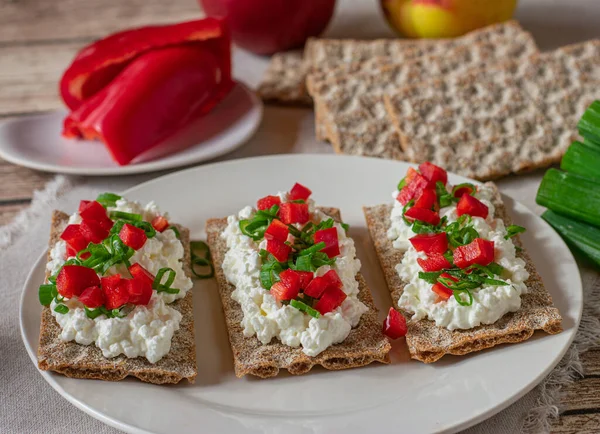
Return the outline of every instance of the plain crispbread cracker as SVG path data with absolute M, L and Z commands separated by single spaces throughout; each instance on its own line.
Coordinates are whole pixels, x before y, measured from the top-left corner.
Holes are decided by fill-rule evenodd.
M 509 61 L 486 68 L 471 71 L 461 76 L 449 76 L 402 88 L 384 97 L 386 108 L 407 158 L 414 162 L 428 161 L 465 176 L 486 180 L 543 167 L 559 162 L 570 143 L 577 137 L 575 133 L 577 121 L 591 102 L 600 97 L 600 76 L 592 74 L 599 69 L 600 44 L 596 40 L 567 47 L 533 57 L 526 62 Z
M 262 79 L 257 92 L 264 102 L 288 105 L 312 106 L 312 99 L 308 94 L 305 87 L 306 67 L 302 57 L 302 53 L 297 51 L 293 51 L 274 54 L 268 67 Z
M 150 363 L 145 357 L 127 358 L 124 354 L 111 358 L 104 357 L 101 350 L 94 345 L 81 345 L 72 341 L 64 342 L 60 338 L 61 329 L 53 317 L 49 307 L 43 307 L 38 352 L 38 365 L 40 369 L 54 371 L 70 377 L 116 381 L 121 380 L 128 376 L 136 377 L 142 381 L 156 384 L 177 383 L 183 379 L 193 383 L 197 374 L 192 305 L 192 292 L 190 289 L 184 298 L 169 305 L 182 313 L 180 329 L 176 331 L 172 340 L 170 352 L 155 364 Z M 58 211 L 53 212 L 50 237 L 50 249 L 57 242 L 70 217 L 66 214 Z M 190 240 L 189 230 L 177 225 L 185 251 L 184 268 L 186 275 L 191 276 Z M 50 259 L 50 250 L 47 255 Z
M 264 345 L 254 336 L 248 338 L 244 336 L 241 324 L 243 312 L 239 304 L 231 298 L 231 292 L 235 289 L 226 279 L 221 265 L 227 250 L 226 241 L 220 237 L 227 225 L 227 218 L 209 220 L 206 225 L 207 236 L 215 267 L 215 273 L 224 310 L 230 343 L 232 348 L 236 376 L 241 377 L 248 374 L 264 378 L 276 376 L 280 369 L 285 369 L 292 374 L 297 375 L 306 373 L 316 364 L 331 370 L 337 370 L 363 366 L 374 362 L 389 363 L 389 352 L 391 347 L 387 339 L 381 332 L 381 326 L 373 300 L 364 280 L 360 274 L 356 277 L 359 284 L 359 298 L 369 309 L 361 318 L 359 325 L 351 330 L 350 334 L 342 343 L 333 345 L 315 357 L 310 357 L 303 353 L 302 349 L 289 347 L 274 339 L 271 343 Z M 339 219 L 339 210 L 321 208 L 322 211 L 336 219 Z
M 530 277 L 526 282 L 529 292 L 521 296 L 522 306 L 517 312 L 506 314 L 493 324 L 479 326 L 472 329 L 450 331 L 445 328 L 436 326 L 434 322 L 429 320 L 408 321 L 408 331 L 406 339 L 411 357 L 426 363 L 434 362 L 446 354 L 461 355 L 481 350 L 505 343 L 516 343 L 530 338 L 536 329 L 552 334 L 562 332 L 561 317 L 535 268 L 531 259 L 525 251 L 516 254 L 525 261 Z M 402 261 L 403 253 L 393 247 L 392 242 L 386 235 L 390 225 L 390 215 L 393 205 L 381 205 L 373 207 L 364 207 L 366 222 L 395 306 L 402 293 L 405 282 L 401 280 L 395 268 Z M 507 227 L 511 221 L 497 189 L 493 183 L 487 183 L 495 189 L 495 195 L 492 201 L 496 209 L 496 217 L 502 219 Z M 517 236 L 513 238 L 520 247 L 521 243 Z M 404 313 L 410 319 L 410 313 Z

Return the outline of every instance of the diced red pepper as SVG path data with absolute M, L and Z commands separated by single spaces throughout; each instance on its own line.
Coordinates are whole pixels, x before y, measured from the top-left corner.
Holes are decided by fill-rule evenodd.
M 415 172 L 410 181 L 407 180 L 407 183 L 398 194 L 397 199 L 402 205 L 406 205 L 410 200 L 418 198 L 421 194 L 425 188 L 427 188 L 429 181 L 419 173 Z
M 119 233 L 119 237 L 120 237 L 124 244 L 136 250 L 140 249 L 145 243 L 147 239 L 147 237 L 144 230 L 127 223 L 123 225 L 123 227 Z
M 473 196 L 469 194 L 463 194 L 460 199 L 457 205 L 457 215 L 460 216 L 465 214 L 469 215 L 473 217 L 478 217 L 487 218 L 489 211 L 487 206 L 483 203 Z
M 283 242 L 276 240 L 272 239 L 267 241 L 267 246 L 266 250 L 270 253 L 280 262 L 287 262 L 288 258 L 291 251 L 291 247 Z
M 418 234 L 409 239 L 414 248 L 419 252 L 423 252 L 429 256 L 432 255 L 445 253 L 448 249 L 448 243 L 447 234 L 444 232 L 434 234 Z
M 99 286 L 92 286 L 87 288 L 81 293 L 79 297 L 79 301 L 89 308 L 96 308 L 102 306 L 104 303 L 104 294 Z
M 289 300 L 293 299 L 297 297 L 299 291 L 294 289 L 287 286 L 281 281 L 273 284 L 269 291 L 273 297 L 277 300 Z
M 79 296 L 83 291 L 83 290 L 92 286 L 96 286 L 100 284 L 100 280 L 96 273 L 93 269 L 87 267 L 76 265 L 65 265 L 58 274 L 56 282 L 57 290 L 60 295 L 67 298 L 71 298 L 74 296 Z
M 464 185 L 458 188 L 455 187 L 455 189 L 453 193 L 454 197 L 461 198 L 463 195 L 468 194 L 470 195 L 474 193 L 474 188 L 472 188 L 469 183 L 469 185 Z
M 313 307 L 323 315 L 336 309 L 343 303 L 347 296 L 344 291 L 338 288 L 332 287 L 328 287 L 324 293 L 321 296 Z
M 428 209 L 412 207 L 404 213 L 404 217 L 410 222 L 417 220 L 427 223 L 431 225 L 436 226 L 440 223 L 440 218 L 438 213 L 434 211 Z
M 476 238 L 470 243 L 464 246 L 460 246 L 455 249 L 453 253 L 453 262 L 460 268 L 465 268 L 476 263 L 485 267 L 494 261 L 494 242 L 482 239 L 483 238 Z
M 300 276 L 297 271 L 290 269 L 286 269 L 279 274 L 280 282 L 289 288 L 289 290 L 298 293 L 301 287 Z
M 414 180 L 416 176 L 420 174 L 414 168 L 410 167 L 409 168 L 407 171 L 407 173 L 404 180 L 405 181 L 405 185 L 407 185 L 412 182 L 413 178 Z
M 108 219 L 106 210 L 99 202 L 95 201 L 89 201 L 89 203 L 83 207 L 80 206 L 79 214 L 83 220 L 100 221 Z
M 151 298 L 153 290 L 151 283 L 144 279 L 139 279 L 135 278 L 133 279 L 121 280 L 122 284 L 126 286 L 128 294 L 128 302 L 137 305 L 147 305 Z
M 340 253 L 339 243 L 337 229 L 334 227 L 330 228 L 316 231 L 314 237 L 316 243 L 325 242 L 325 247 L 321 251 L 327 254 L 328 258 L 332 258 L 339 255 Z
M 118 274 L 111 276 L 101 278 L 101 285 L 105 298 L 105 305 L 107 309 L 112 310 L 120 307 L 129 302 L 129 294 L 128 285 L 124 279 Z
M 438 181 L 446 185 L 447 181 L 447 172 L 443 169 L 429 162 L 425 162 L 420 165 L 419 168 L 420 173 L 428 180 L 431 187 L 435 187 L 435 186 Z
M 281 204 L 279 210 L 278 215 L 282 222 L 286 224 L 300 223 L 301 224 L 307 223 L 309 219 L 309 213 L 308 204 L 304 203 L 295 203 L 287 202 Z
M 436 293 L 442 300 L 447 300 L 453 295 L 453 291 L 440 283 L 435 283 L 432 287 L 432 291 Z
M 407 326 L 406 321 L 403 315 L 391 307 L 386 318 L 383 323 L 383 333 L 387 336 L 392 339 L 397 339 L 406 335 L 407 331 Z
M 268 227 L 264 235 L 265 239 L 269 240 L 274 239 L 283 242 L 287 240 L 289 233 L 289 227 L 285 224 L 279 220 L 274 219 Z
M 66 257 L 69 258 L 74 257 L 77 255 L 78 251 L 69 245 L 67 243 L 66 250 Z M 83 259 L 87 259 L 88 258 L 83 258 L 83 254 L 82 257 Z
M 153 228 L 157 231 L 162 233 L 163 232 L 169 227 L 169 223 L 167 219 L 160 215 L 158 215 L 152 219 L 151 224 Z
M 60 238 L 64 240 L 71 249 L 67 252 L 69 256 L 75 256 L 76 253 L 86 248 L 88 244 L 88 242 L 82 233 L 81 234 L 80 225 L 76 224 L 69 224 L 65 229 L 61 235 Z
M 84 219 L 80 225 L 80 231 L 82 235 L 83 235 L 87 242 L 95 243 L 96 244 L 101 243 L 104 239 L 108 237 L 109 233 L 107 229 L 103 228 L 101 224 L 97 221 Z
M 312 191 L 306 187 L 298 183 L 295 183 L 289 193 L 288 198 L 290 201 L 297 200 L 302 200 L 306 201 L 310 196 L 312 193 Z
M 306 289 L 307 287 L 313 279 L 314 278 L 314 274 L 313 272 L 303 271 L 297 271 L 300 277 L 300 286 L 302 289 Z
M 331 287 L 341 289 L 343 285 L 343 283 L 339 277 L 338 273 L 334 270 L 333 269 L 328 271 L 323 275 L 323 278 L 327 281 L 328 288 Z
M 258 200 L 257 203 L 257 209 L 260 210 L 266 210 L 271 208 L 272 206 L 281 204 L 281 200 L 279 196 L 275 196 L 269 195 Z
M 304 294 L 314 298 L 319 298 L 324 293 L 330 283 L 322 277 L 314 277 L 307 286 L 304 290 Z
M 416 208 L 420 208 L 429 209 L 436 208 L 437 200 L 437 195 L 435 190 L 428 188 L 426 188 L 416 200 L 414 206 Z
M 91 201 L 85 200 L 81 200 L 78 209 L 79 214 Z
M 138 263 L 134 263 L 129 267 L 129 271 L 133 278 L 136 279 L 147 281 L 151 286 L 155 280 L 155 276 L 142 266 Z
M 418 263 L 424 271 L 429 272 L 433 272 L 440 271 L 443 269 L 451 268 L 452 265 L 450 263 L 443 255 L 432 255 L 425 259 L 417 258 Z

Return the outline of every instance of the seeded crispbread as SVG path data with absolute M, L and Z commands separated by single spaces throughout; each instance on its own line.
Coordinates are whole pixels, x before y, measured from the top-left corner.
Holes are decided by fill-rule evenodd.
M 315 357 L 310 357 L 303 353 L 301 347 L 293 348 L 283 344 L 276 339 L 265 345 L 260 342 L 256 336 L 244 337 L 241 324 L 243 313 L 241 306 L 231 298 L 231 293 L 236 288 L 227 281 L 222 268 L 222 264 L 227 250 L 226 242 L 221 236 L 227 225 L 227 218 L 208 220 L 206 225 L 207 237 L 214 263 L 216 277 L 223 306 L 229 338 L 233 353 L 235 374 L 238 378 L 248 374 L 264 378 L 276 376 L 280 369 L 286 369 L 290 374 L 299 375 L 306 373 L 316 365 L 320 365 L 329 370 L 338 370 L 363 366 L 374 362 L 389 363 L 389 352 L 391 347 L 386 337 L 382 334 L 381 325 L 377 317 L 377 311 L 368 287 L 360 274 L 356 277 L 359 284 L 359 298 L 369 309 L 362 317 L 357 327 L 352 329 L 347 338 L 341 343 L 331 346 Z M 337 220 L 340 215 L 337 209 L 321 208 L 322 211 Z
M 274 54 L 258 88 L 258 93 L 262 100 L 268 103 L 287 105 L 312 106 L 312 99 L 308 94 L 305 87 L 306 68 L 301 51 L 291 51 Z
M 73 341 L 65 342 L 60 339 L 61 328 L 55 320 L 49 307 L 43 307 L 41 321 L 38 355 L 38 365 L 40 369 L 54 371 L 69 377 L 118 381 L 130 376 L 135 377 L 143 381 L 156 384 L 177 383 L 186 378 L 192 384 L 195 380 L 197 372 L 192 305 L 192 292 L 190 289 L 184 298 L 169 305 L 183 314 L 179 330 L 175 332 L 169 353 L 155 364 L 150 363 L 145 357 L 127 358 L 124 354 L 111 358 L 104 357 L 101 350 L 93 344 L 89 345 L 80 345 Z M 50 249 L 57 242 L 69 219 L 68 215 L 59 211 L 53 211 L 50 236 Z M 183 262 L 186 275 L 191 276 L 190 239 L 188 229 L 176 225 L 180 233 L 185 255 Z M 47 256 L 50 260 L 50 251 Z
M 450 76 L 403 88 L 384 96 L 385 105 L 406 156 L 412 162 L 430 161 L 462 175 L 482 180 L 486 180 L 547 166 L 559 162 L 575 135 L 577 121 L 591 102 L 600 97 L 600 77 L 589 73 L 599 67 L 598 56 L 600 52 L 598 41 L 591 41 L 532 57 L 526 62 L 507 62 L 469 72 L 460 76 Z
M 406 338 L 411 358 L 428 363 L 435 362 L 446 354 L 461 355 L 481 350 L 505 343 L 517 343 L 529 339 L 536 330 L 543 330 L 551 335 L 562 331 L 561 323 L 562 319 L 557 309 L 553 306 L 552 299 L 528 254 L 523 250 L 516 255 L 526 261 L 526 268 L 530 275 L 526 283 L 529 292 L 521 296 L 521 308 L 516 312 L 506 314 L 493 324 L 480 326 L 467 330 L 457 330 L 451 331 L 445 328 L 436 326 L 435 322 L 428 320 L 408 321 L 408 331 Z M 406 283 L 399 276 L 395 268 L 402 260 L 403 252 L 393 247 L 392 242 L 386 235 L 391 224 L 390 219 L 392 205 L 380 205 L 373 207 L 365 207 L 364 211 L 369 231 L 395 306 L 399 307 L 398 302 Z M 496 191 L 492 202 L 496 209 L 496 216 L 504 221 L 505 225 L 510 225 L 511 221 L 496 186 L 492 183 L 486 183 Z M 513 238 L 516 245 L 522 246 L 518 236 Z M 411 316 L 410 312 L 402 311 L 408 320 Z

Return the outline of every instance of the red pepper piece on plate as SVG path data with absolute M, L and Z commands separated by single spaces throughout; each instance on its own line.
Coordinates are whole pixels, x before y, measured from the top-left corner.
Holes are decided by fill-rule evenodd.
M 409 239 L 414 248 L 419 252 L 423 252 L 428 255 L 441 254 L 445 253 L 448 249 L 448 241 L 447 236 L 445 232 L 434 234 L 420 234 L 416 235 Z
M 341 289 L 343 285 L 343 283 L 339 277 L 339 276 L 335 270 L 330 270 L 324 274 L 323 277 L 327 283 L 327 288 L 331 287 L 339 289 Z
M 413 170 L 415 174 L 411 176 L 411 180 L 407 182 L 405 186 L 401 189 L 397 197 L 397 199 L 402 205 L 406 205 L 410 200 L 418 198 L 420 196 L 424 189 L 428 187 L 429 181 L 424 177 L 420 174 Z
M 304 203 L 293 203 L 287 202 L 281 204 L 278 214 L 279 217 L 283 223 L 288 224 L 298 223 L 302 224 L 307 223 L 309 219 L 309 215 L 308 204 Z
M 79 297 L 79 301 L 89 308 L 95 308 L 99 307 L 103 305 L 105 301 L 103 292 L 99 286 L 94 286 L 87 288 L 83 291 Z
M 446 185 L 447 181 L 447 172 L 443 169 L 429 162 L 424 162 L 419 167 L 419 171 L 429 182 L 430 187 L 434 187 L 438 181 Z
M 129 302 L 129 295 L 128 286 L 125 281 L 119 274 L 101 278 L 101 285 L 105 298 L 105 305 L 107 309 L 112 310 L 120 307 Z
M 436 293 L 442 300 L 447 300 L 453 295 L 453 291 L 442 284 L 438 282 L 432 286 L 432 291 Z M 459 280 L 447 273 L 443 273 L 439 276 L 442 278 L 446 278 L 456 282 Z
M 392 339 L 397 339 L 406 335 L 407 331 L 407 326 L 406 321 L 403 315 L 391 307 L 386 318 L 383 323 L 383 333 L 387 336 Z
M 283 242 L 273 239 L 267 241 L 267 246 L 266 250 L 270 253 L 275 257 L 277 261 L 282 262 L 287 262 L 288 258 L 291 251 L 291 247 Z
M 320 251 L 326 253 L 329 258 L 332 258 L 339 255 L 340 253 L 339 243 L 337 230 L 334 226 L 333 228 L 324 229 L 316 231 L 314 237 L 316 243 L 325 242 L 325 247 Z
M 281 204 L 281 200 L 279 196 L 275 196 L 269 195 L 258 200 L 257 203 L 257 209 L 260 210 L 266 210 L 271 208 L 272 206 Z
M 142 27 L 119 32 L 97 41 L 83 48 L 77 55 L 62 77 L 60 84 L 60 92 L 65 103 L 70 109 L 75 110 L 84 102 L 104 88 L 126 67 L 146 52 L 172 46 L 186 45 L 198 47 L 212 52 L 220 59 L 223 82 L 230 82 L 230 36 L 222 20 L 212 18 L 167 25 Z
M 314 277 L 307 286 L 304 290 L 304 294 L 314 298 L 319 298 L 325 291 L 329 285 L 328 281 L 322 277 Z
M 152 219 L 151 224 L 153 228 L 157 231 L 162 233 L 163 232 L 169 227 L 169 223 L 167 219 L 160 215 L 158 215 Z
M 65 265 L 58 274 L 56 284 L 58 293 L 64 297 L 71 298 L 74 296 L 79 296 L 83 291 L 83 290 L 92 286 L 97 286 L 100 284 L 100 280 L 96 273 L 93 269 L 87 267 L 76 265 Z
M 290 269 L 282 271 L 279 275 L 280 281 L 289 288 L 297 293 L 298 293 L 301 287 L 300 276 L 297 271 Z
M 101 243 L 104 239 L 108 237 L 109 231 L 103 227 L 98 221 L 90 220 L 83 220 L 80 226 L 80 231 L 87 241 L 96 244 Z
M 138 263 L 134 263 L 129 267 L 129 271 L 133 278 L 136 279 L 147 281 L 151 286 L 155 280 L 155 276 L 142 266 Z
M 298 183 L 295 183 L 289 193 L 288 198 L 290 201 L 297 200 L 302 200 L 306 201 L 310 196 L 312 193 L 312 191 L 306 187 Z
M 302 289 L 306 289 L 307 287 L 313 279 L 314 278 L 314 274 L 313 272 L 305 271 L 296 271 L 299 275 L 300 279 L 300 286 Z
M 283 223 L 279 220 L 274 219 L 268 227 L 265 232 L 264 237 L 268 240 L 273 239 L 277 240 L 284 243 L 287 239 L 289 234 L 289 229 L 287 225 Z
M 127 223 L 123 225 L 123 226 L 119 234 L 120 239 L 122 240 L 124 244 L 136 250 L 140 249 L 145 243 L 147 239 L 147 237 L 144 230 Z
M 416 208 L 420 208 L 429 209 L 436 208 L 437 202 L 437 196 L 436 191 L 430 188 L 426 188 L 416 200 L 414 206 Z
M 404 217 L 410 222 L 417 220 L 427 223 L 434 226 L 438 225 L 440 222 L 440 218 L 438 213 L 434 211 L 428 209 L 412 207 L 405 212 Z
M 296 298 L 298 295 L 299 289 L 293 288 L 286 285 L 281 281 L 274 283 L 270 290 L 271 295 L 277 300 L 290 300 Z
M 418 263 L 425 272 L 435 272 L 440 271 L 444 269 L 451 268 L 452 265 L 450 263 L 444 256 L 440 254 L 441 255 L 434 255 L 430 256 L 425 259 L 417 258 Z
M 459 216 L 467 214 L 473 217 L 480 217 L 486 219 L 489 213 L 488 207 L 483 203 L 473 196 L 469 194 L 463 194 L 460 199 L 457 205 L 457 215 Z
M 128 302 L 137 305 L 147 305 L 151 298 L 153 290 L 151 283 L 144 279 L 139 279 L 135 278 L 133 279 L 122 280 L 122 284 L 126 286 L 128 294 Z
M 328 287 L 321 297 L 319 299 L 313 307 L 323 315 L 336 309 L 343 303 L 347 296 L 344 291 L 338 288 L 332 287 Z
M 60 237 L 62 239 L 67 243 L 67 247 L 72 249 L 72 251 L 68 251 L 69 256 L 75 256 L 70 253 L 76 253 L 86 248 L 88 244 L 88 242 L 82 233 L 81 229 L 79 224 L 70 224 L 64 230 Z
M 470 243 L 464 246 L 460 246 L 455 249 L 453 253 L 453 261 L 455 265 L 462 269 L 474 264 L 485 266 L 489 265 L 490 263 L 494 261 L 494 242 L 482 239 L 483 238 L 476 238 Z

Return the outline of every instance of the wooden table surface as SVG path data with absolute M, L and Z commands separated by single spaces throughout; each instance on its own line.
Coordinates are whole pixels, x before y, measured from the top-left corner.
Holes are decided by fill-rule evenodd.
M 200 15 L 195 0 L 164 1 L 160 0 L 60 0 L 56 1 L 30 0 L 0 0 L 0 120 L 55 109 L 62 106 L 57 93 L 57 84 L 62 72 L 78 49 L 91 41 L 116 30 L 143 24 L 172 22 L 196 18 Z M 600 433 L 600 347 L 583 355 L 582 360 L 586 374 L 565 391 L 563 414 L 553 428 L 555 433 Z M 0 159 L 0 225 L 9 223 L 18 212 L 29 205 L 34 190 L 42 188 L 54 175 L 15 166 Z

